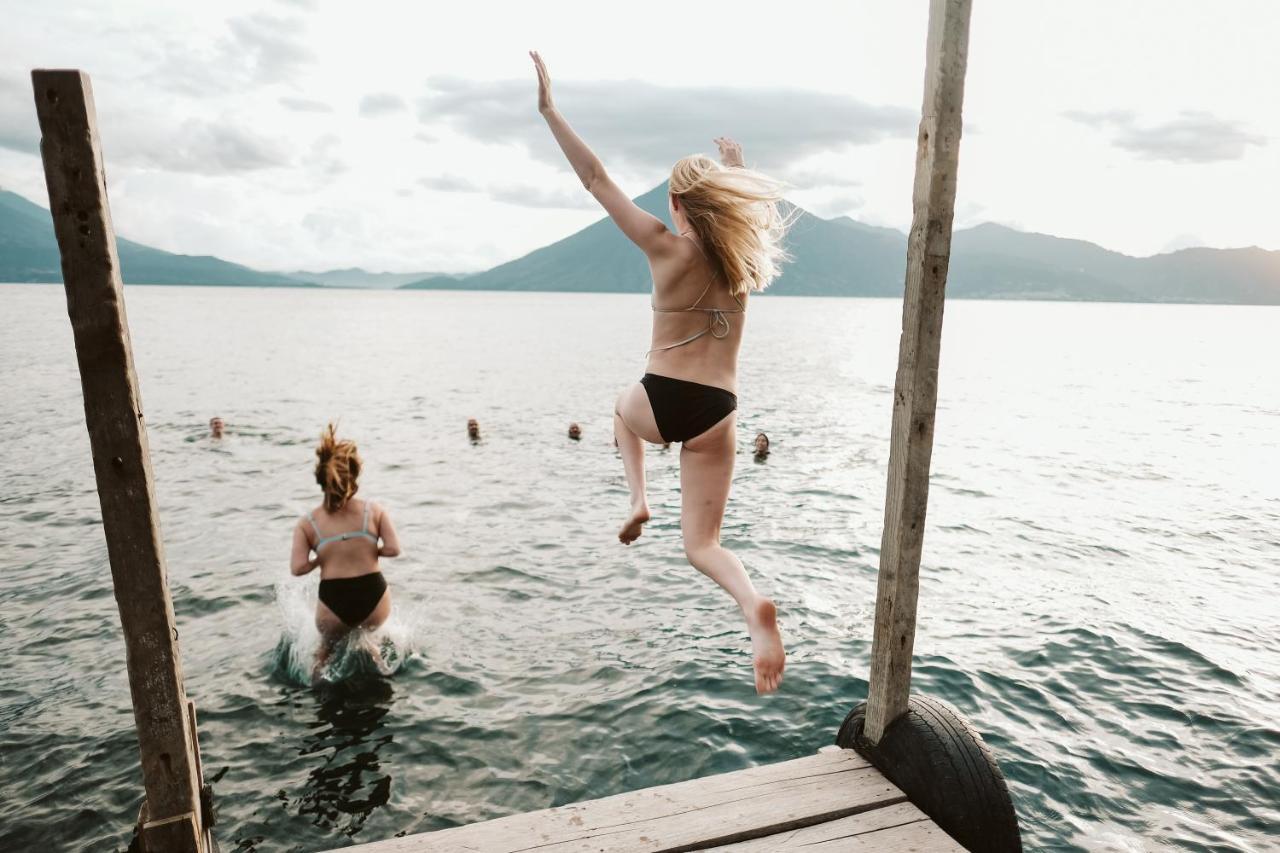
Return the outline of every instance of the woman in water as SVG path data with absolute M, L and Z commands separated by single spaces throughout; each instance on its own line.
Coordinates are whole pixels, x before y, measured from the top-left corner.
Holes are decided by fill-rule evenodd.
M 617 536 L 624 545 L 637 540 L 651 515 L 645 497 L 644 443 L 681 442 L 681 528 L 688 561 L 727 591 L 742 609 L 753 646 L 756 690 L 764 694 L 778 689 L 786 658 L 772 601 L 757 592 L 739 559 L 720 544 L 720 531 L 734 468 L 736 416 L 736 369 L 749 293 L 764 288 L 776 275 L 784 254 L 779 243 L 786 225 L 778 209 L 780 184 L 743 167 L 740 147 L 729 139 L 718 139 L 723 165 L 699 154 L 677 161 L 670 175 L 669 211 L 677 233 L 672 233 L 661 220 L 641 209 L 613 182 L 601 162 L 553 105 L 548 71 L 536 51 L 531 54 L 538 75 L 538 107 L 575 173 L 624 234 L 647 255 L 653 282 L 651 347 L 644 377 L 621 393 L 615 407 L 614 432 L 631 494 L 630 511 Z
M 315 621 L 321 637 L 315 667 L 318 674 L 336 644 L 354 629 L 374 630 L 383 624 L 391 612 L 390 592 L 378 564 L 379 557 L 394 558 L 401 553 L 399 540 L 388 512 L 368 499 L 355 499 L 362 462 L 353 440 L 336 440 L 335 427 L 331 422 L 322 434 L 316 453 L 315 478 L 323 493 L 323 502 L 297 524 L 294 531 L 290 564 L 293 576 L 305 575 L 318 567 L 322 570 Z

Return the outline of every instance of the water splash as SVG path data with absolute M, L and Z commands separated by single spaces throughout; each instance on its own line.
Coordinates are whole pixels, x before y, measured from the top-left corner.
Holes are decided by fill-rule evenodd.
M 393 676 L 418 655 L 418 613 L 415 607 L 394 604 L 391 615 L 383 625 L 374 631 L 353 630 L 337 645 L 321 670 L 316 671 L 315 662 L 321 639 L 315 624 L 315 612 L 319 582 L 318 574 L 301 579 L 283 579 L 276 584 L 276 600 L 281 618 L 281 635 L 271 655 L 270 668 L 272 676 L 287 683 L 300 686 L 341 683 Z

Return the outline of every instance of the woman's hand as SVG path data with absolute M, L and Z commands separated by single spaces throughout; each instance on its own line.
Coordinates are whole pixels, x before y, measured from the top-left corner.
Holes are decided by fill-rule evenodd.
M 719 137 L 714 140 L 718 147 L 721 159 L 724 166 L 732 168 L 745 168 L 741 145 L 728 137 Z
M 530 55 L 534 63 L 538 78 L 538 111 L 544 115 L 555 109 L 551 95 L 551 84 L 548 71 L 538 52 L 530 50 Z

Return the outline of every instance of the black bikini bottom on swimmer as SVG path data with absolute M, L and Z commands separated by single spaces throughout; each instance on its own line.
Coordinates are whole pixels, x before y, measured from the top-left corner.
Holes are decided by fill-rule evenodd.
M 322 579 L 319 586 L 319 598 L 343 623 L 352 628 L 357 627 L 365 621 L 377 606 L 387 589 L 385 578 L 379 570 L 354 577 Z
M 647 373 L 639 380 L 646 390 L 660 435 L 666 442 L 685 442 L 702 434 L 737 409 L 737 396 L 723 388 Z

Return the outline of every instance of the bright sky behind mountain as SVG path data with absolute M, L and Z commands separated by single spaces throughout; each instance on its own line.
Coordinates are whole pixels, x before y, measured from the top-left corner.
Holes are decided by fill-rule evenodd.
M 535 79 L 526 50 L 537 48 L 549 64 L 558 105 L 626 189 L 637 195 L 662 181 L 673 159 L 694 151 L 713 152 L 712 136 L 731 135 L 742 141 L 749 162 L 792 183 L 790 198 L 823 216 L 846 214 L 869 223 L 908 227 L 928 4 L 925 0 L 827 3 L 397 3 L 277 2 L 167 3 L 154 0 L 40 3 L 0 0 L 0 186 L 46 204 L 28 72 L 31 67 L 79 67 L 92 75 L 108 172 L 113 217 L 119 234 L 169 251 L 216 255 L 263 269 L 313 269 L 360 265 L 370 269 L 459 271 L 486 268 L 569 234 L 601 215 L 560 157 L 535 109 Z M 956 225 L 991 220 L 1145 255 L 1188 245 L 1280 247 L 1280 223 L 1271 198 L 1280 181 L 1280 50 L 1280 4 L 1271 0 L 1081 0 L 1071 3 L 981 0 L 974 4 Z

